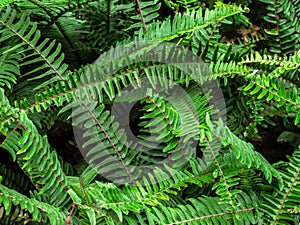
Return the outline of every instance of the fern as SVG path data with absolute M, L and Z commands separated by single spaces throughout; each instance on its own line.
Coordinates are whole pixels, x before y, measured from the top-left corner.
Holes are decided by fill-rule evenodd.
M 0 4 L 0 180 L 0 212 L 1 224 L 192 224 L 286 224 L 297 223 L 299 219 L 299 146 L 295 140 L 299 135 L 300 114 L 299 83 L 299 1 L 263 1 L 267 8 L 261 28 L 265 33 L 238 37 L 229 44 L 227 34 L 239 32 L 251 25 L 246 13 L 253 9 L 252 1 L 239 1 L 241 6 L 213 1 L 112 1 L 84 0 L 67 2 L 58 0 L 48 1 L 25 0 L 21 1 L 5 1 Z M 271 164 L 265 153 L 279 146 L 285 146 L 294 152 L 287 160 Z M 264 145 L 265 132 L 272 132 L 272 137 L 278 133 L 278 141 L 289 141 L 285 144 L 272 142 L 269 149 L 259 149 Z M 69 129 L 64 129 L 56 134 L 58 123 L 74 128 L 74 134 L 65 133 Z M 71 148 L 65 146 L 57 139 L 63 139 Z M 63 137 L 55 139 L 58 134 Z
M 264 18 L 267 22 L 272 24 L 271 30 L 265 32 L 271 36 L 275 38 L 275 40 L 270 40 L 269 45 L 271 48 L 271 52 L 284 56 L 299 50 L 299 32 L 300 28 L 298 23 L 299 19 L 299 6 L 298 1 L 270 1 L 260 0 L 267 5 L 268 13 Z
M 128 29 L 128 30 L 136 28 L 140 28 L 144 26 L 144 25 L 141 20 L 141 15 L 142 17 L 142 19 L 146 25 L 150 24 L 153 21 L 158 18 L 159 15 L 158 12 L 159 11 L 161 7 L 161 3 L 157 0 L 155 1 L 141 2 L 140 5 L 140 9 L 136 10 L 138 11 L 141 10 L 142 14 L 140 15 L 135 15 L 131 17 L 132 20 L 137 21 L 137 22 L 131 25 Z
M 266 215 L 266 219 L 265 221 L 271 224 L 288 224 L 292 221 L 295 221 L 297 214 L 293 214 L 293 210 L 297 212 L 296 208 L 299 201 L 299 190 L 298 186 L 300 169 L 299 171 L 299 148 L 294 152 L 293 157 L 289 157 L 289 162 L 282 165 L 286 169 L 280 171 L 282 175 L 284 183 L 283 191 L 279 191 L 278 189 L 274 189 L 273 194 L 277 198 L 270 198 L 270 193 L 263 193 L 264 201 L 262 205 L 262 210 Z
M 20 209 L 28 212 L 31 216 L 31 220 L 36 221 L 48 221 L 44 219 L 46 217 L 51 224 L 62 223 L 63 221 L 63 217 L 64 213 L 56 208 L 56 207 L 49 205 L 49 204 L 38 201 L 35 199 L 30 199 L 27 197 L 13 190 L 11 190 L 5 187 L 0 184 L 0 191 L 1 189 L 0 200 L 4 206 L 6 215 L 10 215 L 13 205 L 20 207 Z M 26 218 L 24 219 L 28 218 L 29 215 L 24 217 Z
M 39 66 L 33 68 L 25 74 L 21 74 L 24 76 L 29 76 L 33 73 L 37 73 L 36 75 L 29 80 L 43 79 L 48 78 L 48 84 L 58 79 L 65 79 L 63 75 L 67 68 L 67 64 L 62 64 L 63 59 L 63 55 L 60 55 L 61 44 L 56 45 L 56 43 L 54 40 L 50 42 L 49 39 L 46 39 L 41 42 L 40 39 L 41 33 L 37 29 L 37 24 L 31 24 L 30 19 L 24 13 L 19 20 L 14 25 L 13 23 L 16 18 L 16 11 L 8 7 L 6 11 L 2 16 L 0 23 L 6 29 L 2 29 L 1 36 L 1 42 L 6 41 L 12 37 L 16 37 L 13 47 L 6 51 L 6 53 L 15 52 L 21 52 L 25 55 L 21 58 L 20 56 L 20 65 L 24 66 L 31 63 L 34 63 Z M 36 71 L 43 71 L 47 68 L 50 68 L 50 70 L 44 72 L 38 73 Z M 26 63 L 22 63 L 21 59 L 25 60 L 27 59 Z M 53 50 L 55 45 L 56 46 L 55 52 Z M 9 76 L 13 79 L 12 75 Z M 23 45 L 25 47 L 23 50 Z

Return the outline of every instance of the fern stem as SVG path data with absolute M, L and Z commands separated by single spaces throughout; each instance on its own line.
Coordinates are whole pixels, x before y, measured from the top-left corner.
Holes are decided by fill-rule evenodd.
M 136 183 L 127 167 L 120 154 L 113 141 L 110 137 L 108 133 L 100 122 L 96 116 L 92 111 L 87 105 L 86 103 L 82 102 L 82 103 L 87 111 L 88 111 L 91 116 L 100 128 L 104 134 L 106 138 L 107 139 L 114 150 L 118 158 L 122 165 L 122 166 L 125 170 L 127 174 L 130 179 L 131 183 L 134 185 L 136 185 Z M 79 98 L 78 94 L 75 95 Z
M 291 192 L 291 191 L 295 184 L 300 174 L 300 170 L 298 170 L 295 177 L 294 178 L 291 185 L 290 186 L 283 199 L 281 202 L 280 208 L 279 209 L 276 215 L 272 224 L 273 225 L 275 225 L 277 222 L 278 218 L 280 214 L 283 209 L 284 206 L 287 199 L 287 198 Z
M 142 11 L 141 7 L 140 2 L 139 0 L 136 0 L 137 10 L 141 16 L 142 21 L 145 32 L 147 32 L 148 31 L 145 21 Z
M 226 190 L 226 191 L 228 194 L 228 196 L 230 200 L 230 204 L 234 210 L 234 208 L 235 208 L 233 203 L 232 196 L 229 190 L 229 186 L 228 185 L 224 174 L 220 164 L 212 148 L 212 146 L 211 146 L 209 141 L 206 136 L 204 137 L 209 148 L 215 162 L 217 166 L 219 171 L 221 174 Z
M 62 80 L 66 80 L 62 75 L 51 63 L 42 53 L 38 50 L 26 39 L 20 34 L 13 29 L 12 27 L 7 24 L 6 24 L 2 21 L 0 21 L 0 24 L 4 26 L 14 34 L 17 36 L 25 43 L 37 53 L 49 66 Z
M 167 224 L 165 225 L 173 225 L 182 224 L 194 221 L 206 219 L 210 218 L 215 217 L 223 216 L 227 214 L 231 214 L 233 213 L 232 211 L 228 211 L 228 212 L 219 213 L 210 215 L 200 216 L 202 217 L 197 217 L 190 219 L 176 222 Z M 244 212 L 252 211 L 255 208 L 245 208 L 247 209 L 236 210 L 237 213 Z
M 66 219 L 66 225 L 70 225 L 71 215 L 72 217 L 73 212 L 76 207 L 76 204 L 73 204 L 72 207 L 71 211 L 68 213 L 68 217 Z
M 220 20 L 218 20 L 216 24 L 213 29 L 213 30 L 210 35 L 209 38 L 208 38 L 205 46 L 199 57 L 202 58 L 202 57 L 205 52 L 205 50 L 206 52 L 209 45 L 209 42 L 211 39 L 216 30 L 216 29 L 218 26 L 220 22 Z

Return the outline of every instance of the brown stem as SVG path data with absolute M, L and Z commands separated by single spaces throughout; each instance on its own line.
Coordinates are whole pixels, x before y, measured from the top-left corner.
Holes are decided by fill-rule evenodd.
M 68 217 L 66 219 L 66 225 L 70 225 L 70 220 L 74 210 L 76 208 L 76 204 L 73 204 L 72 207 L 71 211 L 68 213 Z
M 148 31 L 144 18 L 140 4 L 140 1 L 138 0 L 136 0 L 137 10 L 141 16 L 142 21 L 145 32 L 147 32 Z

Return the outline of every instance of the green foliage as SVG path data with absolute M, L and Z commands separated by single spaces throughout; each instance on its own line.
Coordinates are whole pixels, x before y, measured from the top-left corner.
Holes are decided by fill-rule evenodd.
M 299 154 L 300 152 L 298 147 L 294 153 L 292 157 L 289 157 L 289 163 L 283 163 L 279 166 L 289 168 L 286 170 L 280 169 L 281 176 L 283 177 L 284 184 L 283 191 L 281 190 L 275 189 L 273 193 L 272 192 L 263 194 L 263 197 L 266 201 L 261 205 L 262 211 L 266 212 L 266 221 L 270 221 L 273 224 L 290 224 L 291 221 L 295 221 L 295 215 L 297 215 L 296 207 L 299 203 L 299 168 L 299 160 L 300 162 Z
M 299 40 L 300 36 L 299 32 L 300 30 L 300 26 L 298 22 L 300 16 L 299 5 L 299 1 L 278 1 L 260 0 L 267 5 L 268 14 L 263 18 L 269 23 L 273 25 L 265 32 L 271 36 L 273 40 L 270 40 L 268 44 L 271 48 L 270 51 L 283 56 L 284 55 L 290 54 L 298 50 L 300 45 Z
M 228 41 L 227 32 L 244 31 L 253 24 L 247 17 L 252 1 L 238 1 L 241 5 L 211 1 L 124 1 L 110 0 L 50 1 L 24 0 L 18 1 L 2 1 L 0 5 L 0 212 L 1 224 L 219 224 L 296 224 L 299 220 L 299 191 L 300 158 L 299 137 L 300 117 L 299 74 L 300 68 L 299 19 L 300 5 L 298 0 L 284 1 L 262 1 L 267 8 L 260 34 L 253 33 Z M 266 153 L 277 151 L 277 146 L 291 149 L 292 155 L 272 165 Z M 75 146 L 69 134 L 59 131 L 57 124 L 73 126 L 77 142 Z M 267 149 L 260 150 L 267 131 L 276 137 Z M 130 107 L 126 115 L 121 113 Z

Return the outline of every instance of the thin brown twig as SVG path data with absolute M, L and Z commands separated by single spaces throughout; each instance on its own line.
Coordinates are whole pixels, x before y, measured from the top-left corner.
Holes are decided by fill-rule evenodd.
M 71 215 L 72 217 L 73 212 L 76 207 L 76 204 L 73 204 L 72 207 L 71 211 L 68 213 L 68 217 L 66 219 L 66 225 L 70 225 Z
M 205 46 L 200 55 L 199 58 L 203 58 L 202 57 L 204 53 L 207 49 L 209 44 L 209 42 L 211 39 L 216 30 L 216 29 L 218 26 L 220 22 L 220 20 L 218 20 L 213 29 L 213 30 L 210 35 Z
M 137 0 L 136 1 L 137 10 L 141 16 L 142 21 L 145 32 L 147 32 L 148 31 L 145 21 L 142 11 L 141 7 L 140 2 L 141 1 Z

